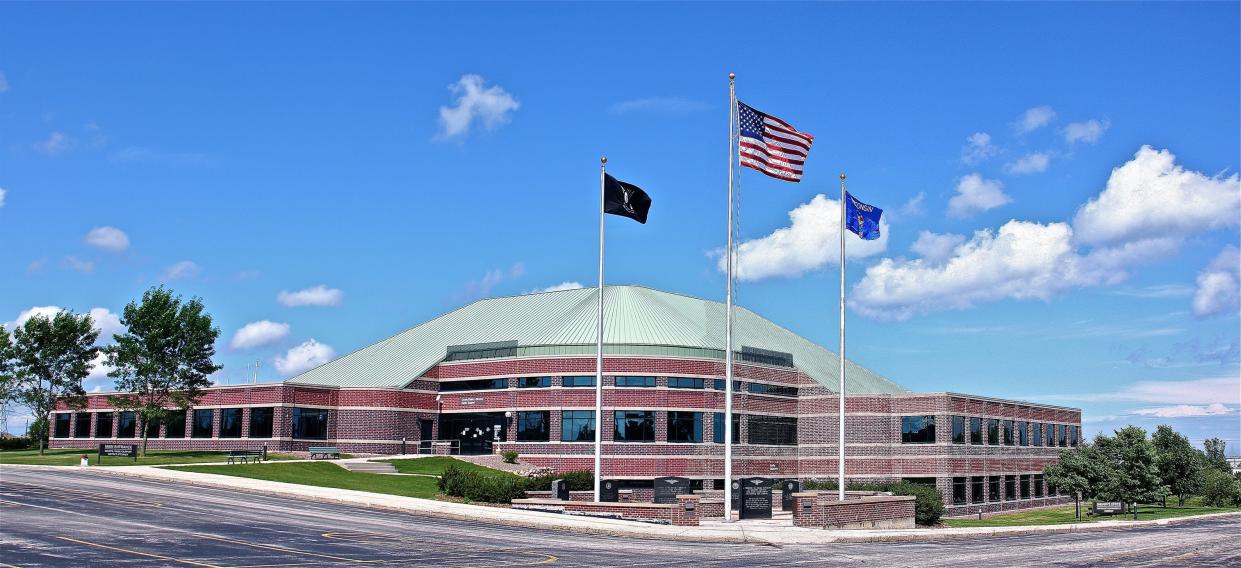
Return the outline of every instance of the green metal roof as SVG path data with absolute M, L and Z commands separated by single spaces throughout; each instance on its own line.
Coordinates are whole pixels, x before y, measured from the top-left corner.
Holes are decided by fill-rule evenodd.
M 476 344 L 516 342 L 518 355 L 594 353 L 596 317 L 596 288 L 570 290 L 486 299 L 475 302 L 289 379 L 287 383 L 347 387 L 403 387 L 446 358 L 449 347 Z M 638 286 L 609 286 L 605 288 L 604 340 L 606 353 L 644 355 L 664 353 L 722 359 L 725 339 L 724 304 Z M 835 393 L 838 383 L 838 355 L 738 306 L 735 313 L 734 351 L 748 347 L 793 354 L 794 365 Z M 847 391 L 871 394 L 896 394 L 910 391 L 852 362 L 847 362 Z

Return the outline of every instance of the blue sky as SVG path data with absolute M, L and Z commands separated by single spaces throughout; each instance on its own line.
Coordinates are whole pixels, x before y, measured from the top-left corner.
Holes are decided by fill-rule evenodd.
M 802 184 L 788 184 L 745 170 L 740 196 L 740 303 L 825 346 L 836 345 L 837 258 L 834 213 L 842 170 L 855 196 L 885 209 L 885 239 L 849 242 L 850 357 L 915 390 L 964 392 L 1082 407 L 1090 434 L 1126 424 L 1172 423 L 1196 441 L 1215 435 L 1241 446 L 1237 259 L 1241 104 L 1237 4 L 1020 4 L 936 5 L 858 4 L 775 5 L 758 14 L 742 5 L 565 4 L 543 5 L 3 5 L 0 19 L 0 323 L 47 305 L 92 311 L 105 321 L 148 287 L 163 282 L 183 294 L 201 296 L 220 324 L 221 381 L 242 380 L 257 359 L 262 380 L 276 380 L 479 298 L 595 281 L 598 156 L 607 154 L 611 174 L 644 187 L 655 200 L 648 225 L 609 219 L 608 279 L 722 300 L 725 284 L 716 262 L 725 236 L 727 72 L 737 72 L 739 98 L 816 136 Z

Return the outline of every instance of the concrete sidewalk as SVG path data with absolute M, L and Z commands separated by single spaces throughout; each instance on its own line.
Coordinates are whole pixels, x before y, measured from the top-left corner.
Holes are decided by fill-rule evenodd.
M 1168 525 L 1210 517 L 1241 515 L 1237 512 L 1147 521 L 1106 521 L 1076 524 L 983 528 L 954 528 L 883 530 L 824 530 L 794 527 L 787 524 L 761 521 L 727 523 L 710 519 L 698 527 L 684 527 L 518 510 L 502 507 L 483 506 L 348 490 L 171 470 L 150 466 L 72 468 L 86 474 L 132 478 L 282 496 L 313 501 L 364 507 L 416 515 L 501 524 L 511 526 L 562 530 L 590 534 L 698 542 L 755 543 L 778 545 L 817 544 L 839 542 L 930 541 L 1009 535 L 1095 531 L 1155 525 Z M 66 470 L 65 466 L 19 465 L 0 465 L 0 473 L 9 468 Z

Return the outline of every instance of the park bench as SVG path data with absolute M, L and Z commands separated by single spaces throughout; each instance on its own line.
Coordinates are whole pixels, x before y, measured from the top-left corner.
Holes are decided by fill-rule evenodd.
M 228 455 L 228 464 L 236 463 L 234 462 L 239 459 L 242 463 L 247 463 L 251 460 L 257 462 L 261 462 L 264 457 L 264 452 L 261 450 L 231 450 Z
M 310 458 L 314 459 L 318 456 L 335 457 L 339 457 L 340 453 L 336 447 L 310 447 L 309 450 Z

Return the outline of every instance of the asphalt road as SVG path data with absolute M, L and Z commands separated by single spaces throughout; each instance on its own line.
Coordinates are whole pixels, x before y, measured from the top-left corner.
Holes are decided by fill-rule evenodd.
M 420 517 L 382 511 L 164 483 L 124 479 L 69 469 L 53 471 L 4 469 L 0 476 L 0 566 L 222 566 L 241 567 L 377 565 L 392 566 L 526 566 L 532 565 L 658 567 L 819 565 L 934 566 L 984 566 L 988 568 L 1040 565 L 1241 566 L 1241 519 L 1234 517 L 1159 527 L 1080 533 L 985 538 L 931 543 L 866 543 L 784 547 L 675 542 L 595 536 Z

